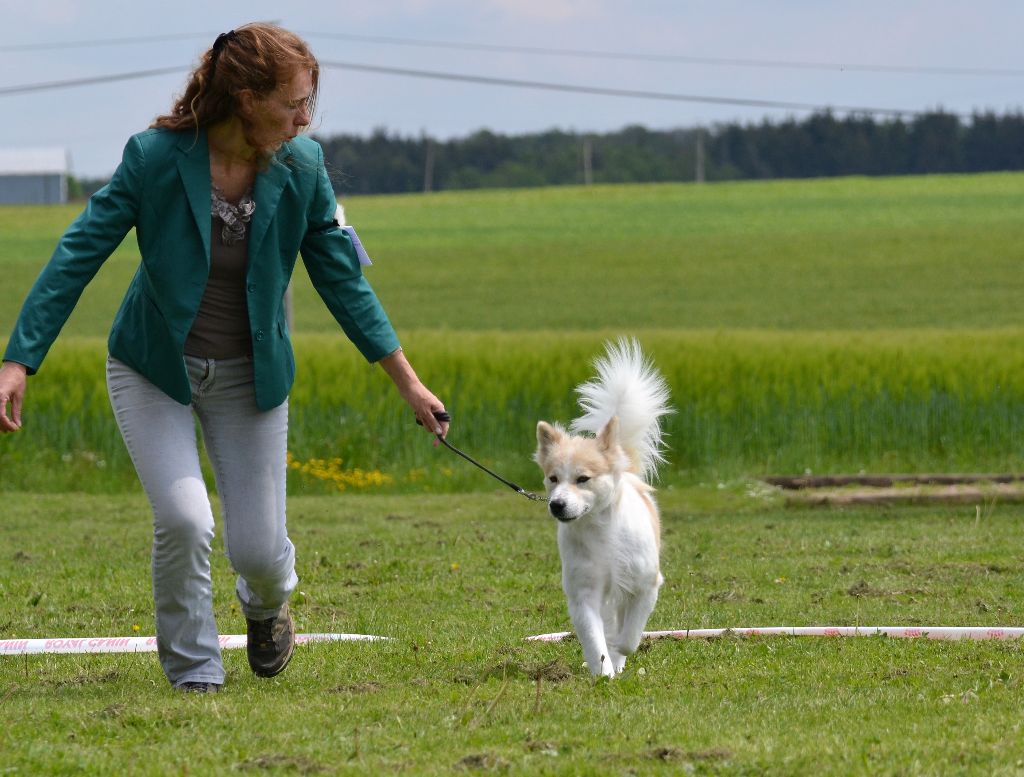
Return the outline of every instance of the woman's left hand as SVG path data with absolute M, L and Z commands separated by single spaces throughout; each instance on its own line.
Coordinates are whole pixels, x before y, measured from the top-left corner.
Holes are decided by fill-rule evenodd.
M 407 396 L 406 392 L 402 392 L 404 398 L 413 410 L 416 416 L 417 422 L 433 433 L 442 437 L 446 436 L 449 426 L 449 421 L 439 421 L 434 414 L 445 413 L 445 408 L 443 403 L 420 382 L 418 385 L 412 388 Z
M 433 414 L 445 412 L 445 406 L 419 379 L 401 348 L 381 359 L 379 363 L 395 384 L 402 397 L 414 411 L 417 422 L 433 434 L 443 437 L 447 435 L 450 422 L 438 421 Z

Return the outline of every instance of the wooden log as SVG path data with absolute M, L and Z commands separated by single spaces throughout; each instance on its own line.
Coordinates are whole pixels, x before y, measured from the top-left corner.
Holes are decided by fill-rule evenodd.
M 1004 473 L 1002 474 L 910 474 L 854 475 L 824 475 L 768 476 L 760 479 L 764 482 L 788 490 L 794 490 L 857 485 L 880 488 L 889 487 L 901 484 L 938 485 L 950 485 L 982 483 L 1004 484 L 1024 481 L 1024 475 Z
M 891 488 L 823 490 L 807 490 L 787 497 L 786 506 L 861 506 L 899 504 L 983 504 L 987 502 L 1024 502 L 1024 488 L 1008 484 L 995 484 L 985 487 L 954 485 L 937 488 L 916 486 Z

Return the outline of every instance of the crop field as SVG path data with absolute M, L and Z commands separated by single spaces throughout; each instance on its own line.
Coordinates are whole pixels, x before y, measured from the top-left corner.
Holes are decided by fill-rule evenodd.
M 344 204 L 375 264 L 367 270 L 419 374 L 454 413 L 451 442 L 531 491 L 542 488 L 532 455 L 536 421 L 574 418 L 574 391 L 607 338 L 635 335 L 667 378 L 676 412 L 666 420 L 669 462 L 661 472 L 665 584 L 649 629 L 789 625 L 1024 625 L 1023 507 L 990 499 L 959 506 L 824 510 L 794 509 L 758 479 L 765 475 L 903 472 L 1021 472 L 1024 468 L 1024 220 L 1024 174 L 572 188 L 353 198 Z M 268 682 L 251 676 L 240 653 L 229 652 L 227 692 L 207 699 L 173 696 L 153 655 L 0 657 L 0 695 L 10 723 L 0 734 L 3 768 L 13 773 L 238 774 L 1018 774 L 1023 768 L 1024 646 L 1015 641 L 946 643 L 928 640 L 769 638 L 648 642 L 619 681 L 593 682 L 574 642 L 530 645 L 523 636 L 568 629 L 551 518 L 445 450 L 416 426 L 382 371 L 362 361 L 331 320 L 299 265 L 293 295 L 298 375 L 290 405 L 289 529 L 297 547 L 301 594 L 294 601 L 299 630 L 373 633 L 393 637 L 386 643 L 302 646 L 289 672 Z M 1 437 L 0 638 L 152 634 L 148 509 L 111 417 L 103 379 L 106 332 L 139 258 L 131 235 L 95 277 L 39 374 L 30 379 L 22 431 Z M 9 331 L 27 289 L 77 208 L 0 208 L 0 333 Z M 214 564 L 215 610 L 223 633 L 245 630 L 232 596 L 232 573 L 218 545 Z
M 800 333 L 710 333 L 645 331 L 640 338 L 670 383 L 676 412 L 665 422 L 672 454 L 661 478 L 664 486 L 783 473 L 1017 471 L 1021 468 L 1024 385 L 1024 330 L 948 332 Z M 292 493 L 334 493 L 339 490 L 384 493 L 489 490 L 498 484 L 445 450 L 431 448 L 429 437 L 416 427 L 382 371 L 368 366 L 338 335 L 298 335 L 299 378 L 292 396 L 290 434 Z M 606 333 L 412 333 L 404 341 L 425 382 L 444 398 L 456 421 L 449 436 L 454 444 L 516 481 L 539 489 L 537 468 L 531 462 L 537 419 L 569 421 L 575 414 L 573 386 L 590 376 L 590 363 Z M 38 376 L 31 378 L 23 431 L 0 438 L 0 486 L 6 490 L 67 490 L 115 492 L 134 487 L 135 477 L 110 412 L 103 379 L 104 342 L 97 338 L 58 345 Z
M 1018 216 L 1024 175 L 1005 175 L 689 185 L 625 186 L 363 198 L 345 204 L 376 264 L 368 270 L 421 376 L 448 404 L 455 417 L 452 439 L 486 462 L 528 479 L 536 420 L 572 418 L 574 385 L 586 376 L 606 337 L 637 335 L 669 379 L 677 412 L 667 423 L 673 454 L 666 484 L 789 472 L 1019 470 L 1021 458 L 1019 411 L 1024 393 L 1024 275 L 1024 228 Z M 293 291 L 299 373 L 291 407 L 292 492 L 465 490 L 491 487 L 461 463 L 439 458 L 412 426 L 381 372 L 365 366 L 337 330 L 300 268 Z M 116 491 L 134 482 L 107 406 L 102 374 L 103 338 L 139 257 L 130 236 L 89 287 L 50 360 L 30 383 L 24 433 L 0 439 L 0 488 Z M 74 211 L 71 207 L 1 209 L 0 332 L 11 326 L 25 291 Z

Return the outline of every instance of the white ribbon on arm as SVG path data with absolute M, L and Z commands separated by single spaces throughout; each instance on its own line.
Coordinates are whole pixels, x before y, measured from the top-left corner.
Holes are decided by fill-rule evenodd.
M 349 235 L 355 249 L 360 265 L 365 266 L 372 265 L 372 261 L 365 250 L 355 230 L 352 226 L 346 224 L 346 219 L 343 206 L 339 203 L 336 210 L 335 219 L 340 227 Z

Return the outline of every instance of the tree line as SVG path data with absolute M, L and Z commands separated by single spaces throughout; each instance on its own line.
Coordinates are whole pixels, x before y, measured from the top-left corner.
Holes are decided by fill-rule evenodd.
M 379 128 L 368 137 L 353 135 L 319 137 L 336 191 L 340 194 L 392 193 L 492 187 L 513 187 L 600 183 L 826 177 L 846 175 L 889 175 L 1024 170 L 1024 113 L 979 113 L 968 119 L 939 111 L 904 120 L 816 113 L 804 119 L 658 131 L 635 125 L 610 133 L 580 133 L 557 130 L 513 136 L 481 130 L 466 137 L 442 141 L 425 136 L 407 138 Z
M 978 113 L 967 119 L 937 110 L 908 120 L 853 115 L 840 118 L 828 111 L 797 119 L 746 124 L 721 124 L 706 128 L 653 130 L 634 125 L 609 133 L 581 133 L 556 130 L 511 136 L 483 129 L 460 139 L 438 140 L 425 135 L 407 138 L 380 128 L 365 136 L 343 134 L 319 138 L 334 188 L 338 194 L 380 194 L 494 187 L 526 187 L 573 184 L 826 177 L 848 175 L 890 175 L 1024 170 L 1024 113 Z M 101 179 L 72 182 L 73 191 L 87 196 L 106 182 Z

